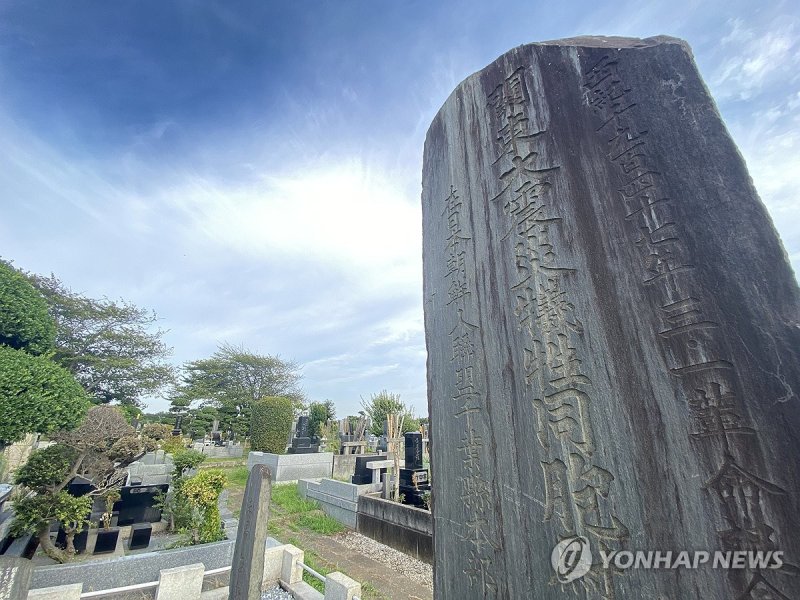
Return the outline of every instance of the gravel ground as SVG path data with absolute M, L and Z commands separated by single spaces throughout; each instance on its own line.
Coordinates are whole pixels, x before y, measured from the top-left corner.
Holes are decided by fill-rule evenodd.
M 426 586 L 432 590 L 433 586 L 432 577 L 432 566 L 360 534 L 355 532 L 349 532 L 335 538 L 349 548 L 372 558 L 388 566 L 415 581 Z
M 276 586 L 277 587 L 262 592 L 261 600 L 292 600 L 293 596 L 281 588 Z

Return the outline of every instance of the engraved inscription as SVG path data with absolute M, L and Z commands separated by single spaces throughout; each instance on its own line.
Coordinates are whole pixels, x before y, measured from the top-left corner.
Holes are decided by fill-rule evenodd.
M 566 281 L 577 272 L 568 262 L 559 243 L 562 220 L 555 209 L 552 196 L 554 187 L 563 175 L 561 166 L 547 158 L 546 131 L 533 128 L 528 109 L 526 71 L 521 67 L 512 73 L 490 94 L 489 104 L 493 114 L 499 155 L 494 164 L 497 170 L 497 191 L 491 199 L 507 218 L 508 230 L 500 241 L 508 247 L 517 279 L 511 286 L 512 309 L 517 328 L 525 337 L 521 361 L 524 367 L 526 388 L 533 410 L 535 434 L 546 458 L 541 463 L 545 494 L 543 520 L 556 525 L 559 538 L 586 534 L 599 548 L 614 549 L 630 536 L 628 530 L 610 509 L 614 475 L 593 460 L 597 443 L 592 424 L 592 383 L 578 358 L 584 348 L 584 327 L 568 294 Z M 613 572 L 600 569 L 598 564 L 579 584 L 604 598 L 614 598 Z M 613 97 L 594 99 L 599 104 L 616 102 Z M 624 159 L 635 163 L 637 155 L 633 151 Z
M 690 438 L 704 444 L 720 466 L 705 485 L 717 499 L 724 524 L 717 527 L 719 538 L 725 550 L 773 550 L 772 535 L 774 531 L 765 518 L 764 504 L 770 496 L 787 494 L 780 487 L 763 479 L 742 466 L 750 457 L 749 442 L 758 432 L 747 422 L 740 402 L 738 374 L 720 339 L 719 324 L 709 314 L 701 293 L 696 269 L 697 259 L 680 236 L 681 224 L 676 217 L 673 201 L 665 191 L 665 177 L 651 158 L 648 147 L 648 131 L 639 123 L 633 89 L 625 84 L 618 58 L 606 54 L 583 74 L 584 103 L 597 119 L 596 130 L 607 145 L 608 157 L 622 178 L 618 196 L 631 238 L 641 257 L 641 280 L 646 293 L 658 301 L 661 327 L 659 333 L 670 371 L 681 383 L 691 421 L 688 431 Z M 760 571 L 753 570 L 749 585 L 740 598 L 785 598 Z

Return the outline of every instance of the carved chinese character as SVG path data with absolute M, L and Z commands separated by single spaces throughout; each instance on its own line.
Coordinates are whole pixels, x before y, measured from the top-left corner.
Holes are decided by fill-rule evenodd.
M 545 493 L 545 505 L 544 520 L 549 521 L 556 515 L 560 521 L 566 534 L 573 534 L 575 530 L 575 524 L 569 488 L 569 481 L 567 473 L 567 468 L 564 462 L 556 458 L 551 462 L 541 462 L 544 473 Z
M 610 486 L 614 479 L 613 475 L 605 469 L 588 463 L 582 456 L 572 453 L 570 457 L 570 471 L 575 480 L 575 487 L 572 495 L 582 524 L 588 532 L 605 541 L 621 542 L 629 538 L 629 530 L 618 518 L 610 514 L 606 514 L 600 503 L 600 498 L 606 499 L 610 492 Z

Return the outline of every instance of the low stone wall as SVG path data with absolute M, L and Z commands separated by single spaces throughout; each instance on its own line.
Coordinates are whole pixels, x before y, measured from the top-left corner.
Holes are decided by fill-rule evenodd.
M 430 564 L 433 564 L 432 512 L 386 500 L 374 495 L 361 495 L 358 499 L 357 531 L 364 535 L 416 558 Z
M 324 594 L 317 591 L 303 581 L 303 570 L 304 552 L 292 545 L 273 545 L 267 544 L 260 587 L 262 591 L 277 584 L 297 598 L 308 600 L 343 600 L 362 596 L 361 584 L 339 572 L 333 572 L 324 577 Z M 151 584 L 144 591 L 141 587 L 135 594 L 139 597 L 154 597 L 158 600 L 226 600 L 229 596 L 229 587 L 203 591 L 205 577 L 230 572 L 230 566 L 226 569 L 209 569 L 202 561 L 158 570 L 155 577 L 143 583 Z M 90 591 L 85 584 L 60 582 L 53 586 L 40 587 L 34 583 L 25 600 L 80 600 L 82 595 Z M 129 583 L 124 586 L 104 587 L 96 591 L 126 594 L 131 590 L 112 590 L 133 585 Z
M 235 540 L 224 541 L 184 548 L 139 554 L 104 560 L 95 560 L 70 564 L 35 567 L 31 588 L 42 588 L 67 584 L 82 583 L 84 592 L 107 589 L 159 580 L 160 570 L 196 563 L 202 563 L 207 571 L 231 565 Z M 272 540 L 274 545 L 278 543 Z
M 193 449 L 202 453 L 211 458 L 234 458 L 243 457 L 244 453 L 244 447 L 240 444 L 222 446 L 206 445 L 202 443 L 193 443 Z
M 253 451 L 248 454 L 247 466 L 250 471 L 255 464 L 265 464 L 270 470 L 273 482 L 282 482 L 297 481 L 301 479 L 320 479 L 332 476 L 333 453 L 327 452 L 322 453 L 278 455 Z
M 298 490 L 301 497 L 315 500 L 320 503 L 322 510 L 328 515 L 351 529 L 356 529 L 357 525 L 358 505 L 358 499 L 360 495 L 376 491 L 383 484 L 356 485 L 327 478 L 319 481 L 309 480 L 298 480 Z

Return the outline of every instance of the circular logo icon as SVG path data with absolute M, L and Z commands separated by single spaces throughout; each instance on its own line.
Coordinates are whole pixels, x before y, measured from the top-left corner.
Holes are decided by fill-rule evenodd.
M 588 539 L 582 536 L 575 536 L 561 541 L 554 548 L 551 554 L 551 563 L 560 583 L 569 583 L 584 576 L 590 570 L 592 563 L 592 555 Z

